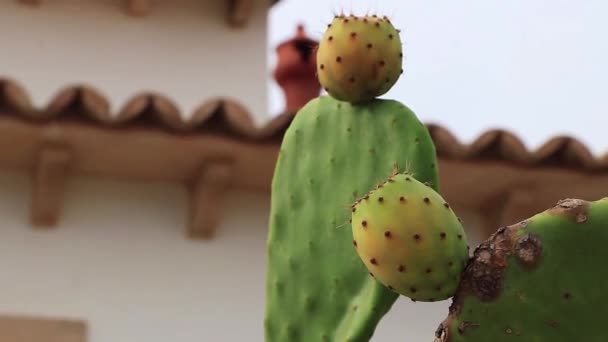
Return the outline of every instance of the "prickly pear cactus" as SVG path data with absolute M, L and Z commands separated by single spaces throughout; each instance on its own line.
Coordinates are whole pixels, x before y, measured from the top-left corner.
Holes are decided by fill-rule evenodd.
M 385 94 L 398 80 L 402 71 L 403 52 L 399 31 L 393 26 L 388 18 L 374 15 L 361 17 L 340 15 L 335 17 L 328 27 L 319 44 L 317 54 L 318 63 L 317 72 L 320 83 L 331 96 L 337 99 L 354 103 L 364 102 Z
M 450 308 L 449 316 L 436 331 L 436 342 L 537 341 L 607 341 L 608 337 L 603 321 L 608 315 L 608 272 L 604 265 L 608 257 L 608 197 L 594 202 L 572 199 L 561 201 L 554 207 L 517 224 L 500 229 L 476 249 L 473 257 L 465 269 L 462 282 Z
M 265 319 L 265 336 L 267 342 L 328 341 L 369 341 L 381 318 L 387 313 L 398 296 L 371 277 L 353 247 L 350 225 L 351 204 L 390 174 L 396 164 L 402 172 L 406 166 L 421 181 L 431 183 L 435 189 L 438 185 L 435 148 L 427 130 L 411 110 L 397 101 L 376 99 L 362 106 L 339 101 L 329 96 L 322 96 L 311 101 L 299 111 L 284 136 L 274 174 L 272 185 L 270 223 L 268 241 L 267 296 Z
M 461 273 L 468 260 L 469 255 L 467 241 L 464 229 L 460 221 L 448 204 L 436 191 L 416 179 L 411 173 L 395 173 L 376 188 L 355 202 L 352 207 L 352 222 L 353 244 L 366 267 L 375 278 L 391 290 L 415 301 L 439 301 L 453 296 L 459 283 Z

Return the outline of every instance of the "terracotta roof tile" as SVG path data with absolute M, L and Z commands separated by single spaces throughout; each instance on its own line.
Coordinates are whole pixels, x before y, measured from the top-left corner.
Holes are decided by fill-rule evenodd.
M 284 113 L 273 118 L 261 127 L 255 125 L 251 115 L 238 101 L 228 98 L 214 98 L 203 103 L 186 119 L 171 99 L 159 94 L 151 93 L 144 93 L 133 96 L 116 114 L 110 111 L 110 102 L 101 92 L 89 86 L 81 85 L 67 87 L 57 92 L 53 99 L 43 108 L 35 108 L 27 91 L 14 80 L 0 78 L 0 115 L 14 115 L 24 119 L 37 121 L 60 120 L 84 120 L 107 126 L 120 126 L 141 125 L 175 132 L 220 134 L 243 139 L 256 143 L 279 143 L 293 117 L 294 113 Z M 529 151 L 515 134 L 502 130 L 489 130 L 482 134 L 471 144 L 463 144 L 447 129 L 437 124 L 427 123 L 426 125 L 433 139 L 439 156 L 446 159 L 480 161 L 500 161 L 527 167 L 552 167 L 608 172 L 608 153 L 601 157 L 594 156 L 584 144 L 574 138 L 565 136 L 556 136 L 546 142 L 538 149 Z
M 559 167 L 592 171 L 608 171 L 608 153 L 601 157 L 594 156 L 586 146 L 575 138 L 564 136 L 555 136 L 548 140 L 537 149 L 532 151 L 527 150 L 522 141 L 513 133 L 503 130 L 490 130 L 483 133 L 470 144 L 461 144 L 447 129 L 435 124 L 426 124 L 434 141 L 439 155 L 445 158 L 456 159 L 496 161 L 503 161 L 523 166 L 552 167 Z
M 284 129 L 285 123 L 278 126 L 271 122 L 269 127 L 256 127 L 253 118 L 245 108 L 235 100 L 228 98 L 213 98 L 203 103 L 186 119 L 172 100 L 160 94 L 152 93 L 143 93 L 133 96 L 121 109 L 113 114 L 110 109 L 110 102 L 100 91 L 92 87 L 84 85 L 77 85 L 64 88 L 58 92 L 44 108 L 36 108 L 33 104 L 27 91 L 16 82 L 8 79 L 0 79 L 0 109 L 3 115 L 14 115 L 37 121 L 45 121 L 52 119 L 86 120 L 109 126 L 117 126 L 135 124 L 143 124 L 178 132 L 211 131 L 215 133 L 232 134 L 249 139 L 264 140 Z M 276 121 L 281 123 L 286 119 Z

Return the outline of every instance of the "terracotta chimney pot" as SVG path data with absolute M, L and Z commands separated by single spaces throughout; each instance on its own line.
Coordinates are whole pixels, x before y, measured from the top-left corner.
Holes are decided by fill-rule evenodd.
M 306 35 L 303 24 L 298 24 L 297 29 L 296 36 L 293 38 L 280 44 L 276 49 L 278 60 L 277 66 L 274 72 L 274 78 L 282 89 L 286 100 L 286 112 L 296 112 L 308 102 L 319 95 L 321 91 L 321 86 L 317 78 L 316 71 L 316 47 L 319 42 L 310 38 Z

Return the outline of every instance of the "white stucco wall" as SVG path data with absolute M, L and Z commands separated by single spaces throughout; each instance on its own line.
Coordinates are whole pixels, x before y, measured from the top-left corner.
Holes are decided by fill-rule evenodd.
M 33 231 L 28 224 L 30 183 L 26 175 L 0 170 L 0 313 L 82 319 L 88 321 L 91 342 L 242 341 L 263 341 L 263 328 L 266 232 L 269 196 L 244 193 L 231 193 L 218 235 L 212 242 L 197 242 L 186 239 L 187 196 L 182 188 L 169 184 L 128 183 L 110 180 L 74 179 L 69 181 L 62 219 L 56 230 Z M 223 2 L 179 1 L 180 6 L 172 6 L 170 1 L 153 1 L 155 8 L 147 18 L 128 18 L 121 9 L 122 1 L 86 1 L 53 0 L 43 2 L 42 8 L 21 7 L 10 1 L 0 3 L 0 27 L 2 47 L 0 75 L 18 79 L 29 91 L 38 106 L 46 104 L 58 89 L 70 83 L 87 83 L 99 88 L 109 97 L 115 111 L 137 91 L 152 90 L 169 95 L 186 114 L 209 96 L 230 95 L 239 99 L 262 121 L 267 117 L 265 40 L 266 18 L 261 8 L 246 31 L 228 31 L 223 22 Z M 437 325 L 447 312 L 448 301 L 433 304 L 414 303 L 402 298 L 380 325 L 373 341 L 430 341 Z
M 256 13 L 245 30 L 229 29 L 225 22 L 226 0 L 203 1 L 191 0 L 167 1 L 151 1 L 152 9 L 147 17 L 135 18 L 126 15 L 123 0 L 103 0 L 87 1 L 63 0 L 43 1 L 40 7 L 22 6 L 11 0 L 0 2 L 0 39 L 2 50 L 0 61 L 0 76 L 14 78 L 29 90 L 35 103 L 44 107 L 60 88 L 73 83 L 84 83 L 93 85 L 111 99 L 113 111 L 118 111 L 130 97 L 141 91 L 154 91 L 170 96 L 184 113 L 189 113 L 204 100 L 214 96 L 230 96 L 242 102 L 255 116 L 256 120 L 268 117 L 266 81 L 269 74 L 266 61 L 267 8 L 260 3 L 256 8 Z
M 198 242 L 186 239 L 187 197 L 183 188 L 168 184 L 127 183 L 109 180 L 73 179 L 69 182 L 63 217 L 58 229 L 47 231 L 32 230 L 28 224 L 30 183 L 26 175 L 0 171 L 0 313 L 83 319 L 89 322 L 90 342 L 243 341 L 263 341 L 264 288 L 266 264 L 265 253 L 266 229 L 268 222 L 269 196 L 239 192 L 231 193 L 217 237 L 211 242 Z M 433 332 L 446 313 L 449 301 L 437 303 L 414 303 L 402 297 L 381 323 L 373 340 L 378 342 L 417 341 L 431 341 Z

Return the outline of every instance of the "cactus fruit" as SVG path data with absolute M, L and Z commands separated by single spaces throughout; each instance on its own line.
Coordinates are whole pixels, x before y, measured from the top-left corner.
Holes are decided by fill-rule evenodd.
M 463 226 L 448 204 L 436 191 L 416 179 L 409 173 L 394 174 L 369 193 L 355 202 L 352 207 L 352 223 L 353 243 L 361 259 L 371 274 L 379 281 L 390 289 L 415 301 L 438 301 L 453 297 L 459 282 L 461 273 L 468 260 L 468 244 Z
M 341 15 L 335 17 L 329 25 L 318 46 L 317 55 L 317 72 L 319 81 L 329 95 L 339 100 L 355 103 L 365 102 L 385 94 L 398 80 L 402 71 L 403 51 L 399 31 L 393 26 L 387 17 L 371 16 L 364 16 L 360 17 L 353 15 L 347 16 Z
M 608 258 L 606 243 L 608 239 L 608 198 L 594 201 L 572 199 L 560 201 L 556 206 L 519 223 L 501 228 L 476 249 L 464 272 L 461 283 L 452 303 L 448 317 L 435 332 L 437 342 L 566 341 L 606 341 L 607 335 L 602 322 L 608 315 L 608 275 L 604 263 Z
M 395 100 L 375 99 L 364 105 L 354 105 L 324 95 L 312 100 L 300 109 L 284 135 L 271 186 L 271 204 L 267 250 L 268 258 L 266 288 L 265 335 L 266 342 L 329 341 L 369 341 L 380 320 L 389 310 L 399 296 L 371 277 L 353 247 L 350 225 L 350 204 L 389 175 L 395 165 L 408 168 L 423 182 L 430 182 L 435 189 L 438 185 L 435 147 L 428 131 L 409 108 Z

